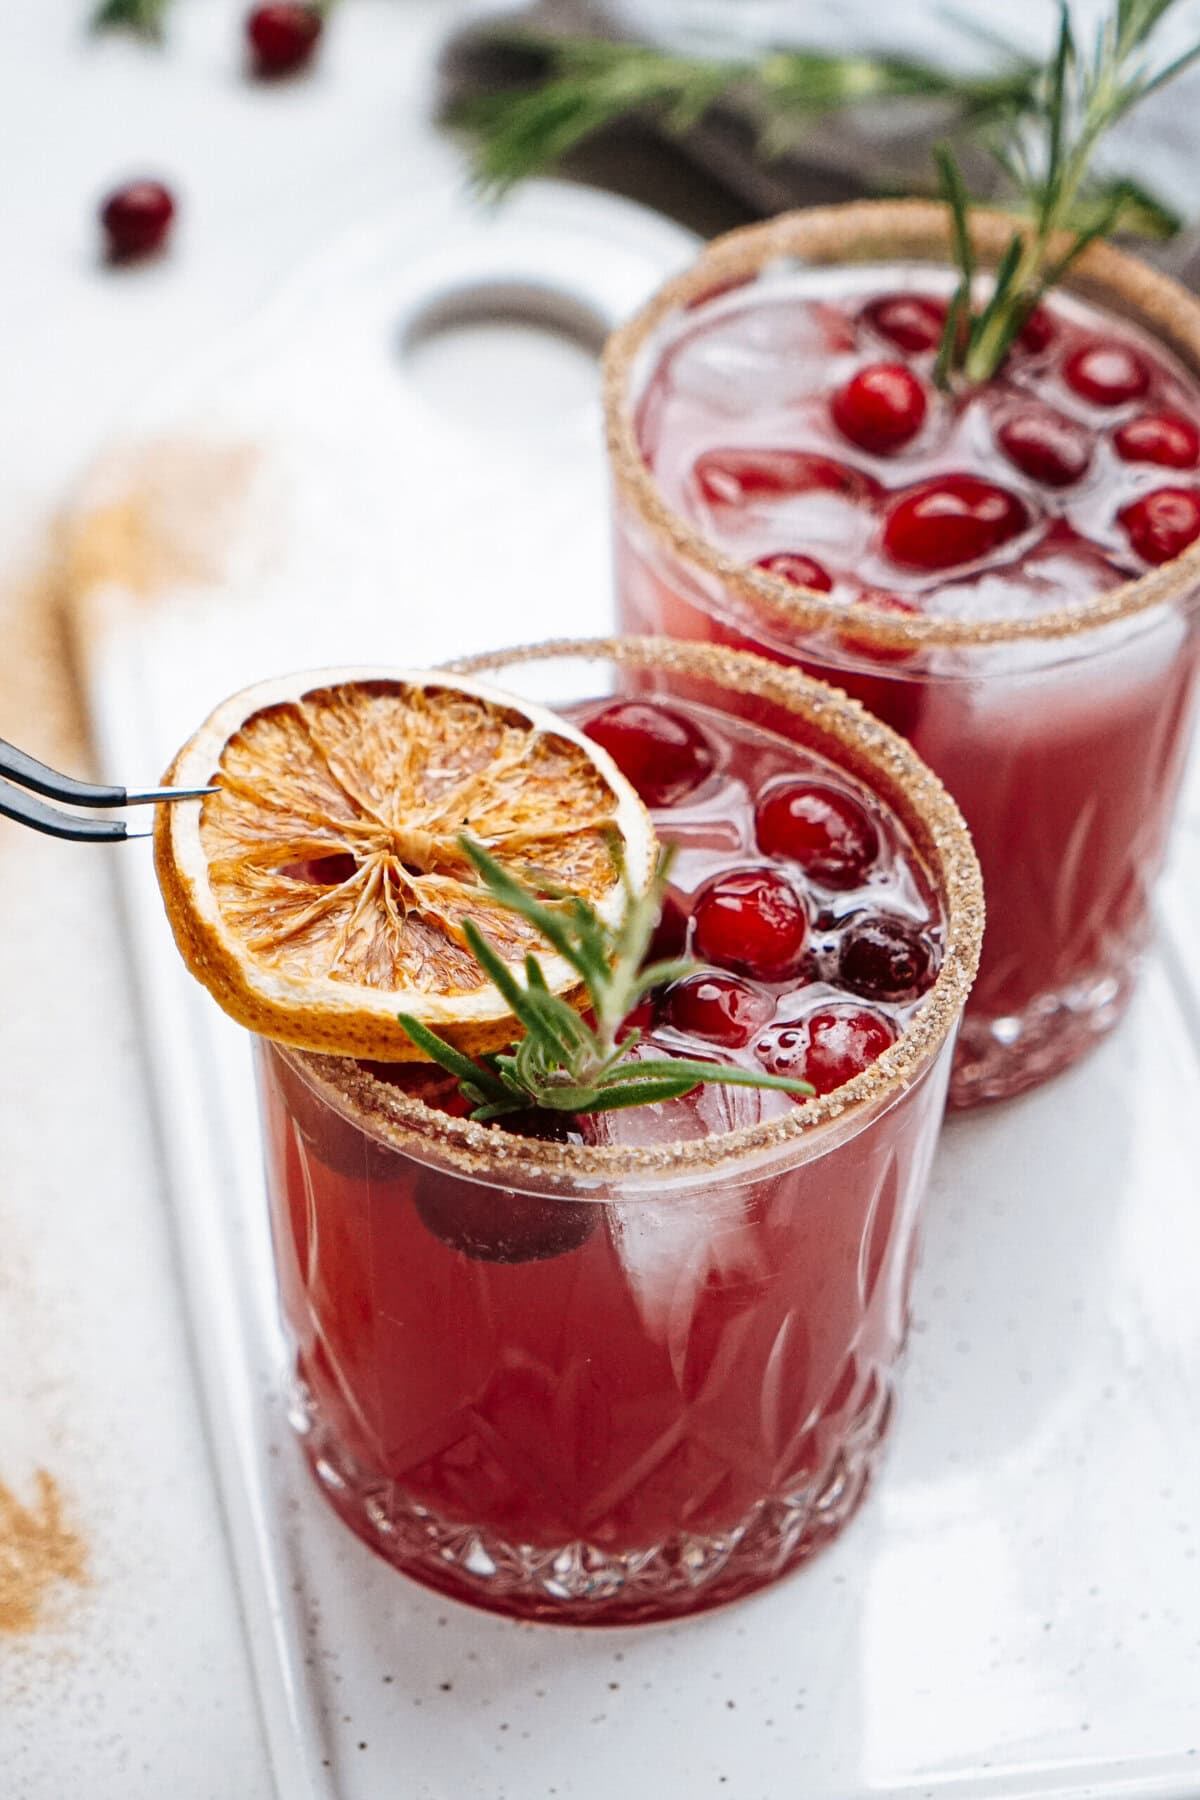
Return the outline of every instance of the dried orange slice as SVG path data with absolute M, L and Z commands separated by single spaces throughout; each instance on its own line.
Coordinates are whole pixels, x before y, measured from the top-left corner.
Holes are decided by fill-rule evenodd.
M 463 921 L 470 918 L 519 977 L 532 949 L 552 990 L 574 996 L 579 978 L 520 917 L 496 905 L 459 847 L 463 832 L 484 845 L 507 869 L 546 896 L 563 890 L 585 898 L 610 924 L 619 920 L 625 901 L 614 834 L 635 892 L 649 881 L 657 853 L 653 829 L 640 799 L 600 746 L 548 711 L 469 679 L 416 672 L 326 671 L 260 684 L 224 702 L 179 753 L 164 779 L 172 785 L 219 785 L 200 805 L 184 801 L 158 809 L 154 857 L 168 916 L 185 963 L 231 1016 L 255 1032 L 305 1049 L 409 1061 L 419 1056 L 395 1016 L 402 1008 L 470 1052 L 499 1047 L 519 1034 L 505 1005 L 464 944 Z

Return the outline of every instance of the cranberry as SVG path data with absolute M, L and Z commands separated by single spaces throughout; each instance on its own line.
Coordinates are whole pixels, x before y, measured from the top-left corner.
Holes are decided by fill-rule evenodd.
M 136 180 L 112 192 L 102 204 L 99 217 L 105 234 L 109 258 L 113 261 L 127 261 L 153 253 L 164 244 L 176 211 L 173 195 L 162 183 L 152 180 Z
M 1176 412 L 1162 411 L 1141 415 L 1121 425 L 1114 434 L 1113 441 L 1118 455 L 1127 462 L 1148 463 L 1179 469 L 1194 469 L 1200 461 L 1200 430 L 1192 420 Z
M 823 593 L 831 592 L 833 585 L 832 578 L 822 564 L 800 552 L 777 552 L 760 557 L 754 566 L 762 569 L 793 585 Z
M 1155 566 L 1168 562 L 1186 550 L 1200 535 L 1200 490 L 1167 486 L 1142 496 L 1121 510 L 1117 517 L 1136 553 L 1146 562 Z
M 777 449 L 715 449 L 701 455 L 694 466 L 694 475 L 701 497 L 712 506 L 742 505 L 757 499 L 784 499 L 803 493 L 820 492 L 836 495 L 858 505 L 876 500 L 883 490 L 873 477 L 835 459 L 815 453 Z
M 950 473 L 927 481 L 908 491 L 892 508 L 884 525 L 883 542 L 886 553 L 900 566 L 926 571 L 939 570 L 974 561 L 992 553 L 1028 526 L 1031 515 L 1022 500 L 1007 490 L 978 476 Z
M 1063 365 L 1063 375 L 1067 384 L 1084 399 L 1099 407 L 1112 407 L 1125 404 L 1144 395 L 1150 385 L 1151 373 L 1146 361 L 1130 346 L 1117 341 L 1096 339 L 1074 351 Z
M 804 1021 L 782 1024 L 765 1035 L 756 1047 L 758 1057 L 770 1073 L 806 1079 L 820 1096 L 829 1093 L 869 1067 L 896 1040 L 896 1031 L 890 1021 L 875 1012 L 849 1005 L 839 1005 L 817 1012 Z
M 934 964 L 933 949 L 928 939 L 918 926 L 907 919 L 881 914 L 862 918 L 848 929 L 840 946 L 839 969 L 842 982 L 854 993 L 875 1001 L 902 1001 L 916 998 L 930 985 Z
M 733 976 L 702 972 L 679 981 L 667 991 L 663 1002 L 665 1021 L 677 1031 L 701 1037 L 728 1048 L 738 1048 L 745 1045 L 770 1016 L 773 1009 L 771 1000 L 759 990 Z
M 782 980 L 796 973 L 801 965 L 808 936 L 808 916 L 798 892 L 784 876 L 768 868 L 751 868 L 721 876 L 704 890 L 695 909 L 695 949 L 701 957 L 722 967 L 767 980 Z
M 868 635 L 866 630 L 856 631 L 846 626 L 838 631 L 839 641 L 847 650 L 881 664 L 901 663 L 910 659 L 914 651 L 909 647 L 878 644 Z M 873 589 L 865 589 L 851 603 L 849 611 L 869 609 L 898 616 L 918 617 L 919 610 L 916 606 L 893 595 Z
M 861 370 L 831 397 L 831 412 L 835 425 L 846 438 L 868 452 L 882 456 L 893 454 L 911 441 L 924 422 L 927 406 L 925 391 L 915 376 L 904 365 L 880 363 Z
M 496 1188 L 458 1179 L 444 1172 L 424 1170 L 418 1181 L 414 1196 L 415 1209 L 425 1227 L 446 1246 L 478 1262 L 516 1264 L 549 1259 L 579 1249 L 594 1232 L 601 1213 L 600 1205 Z M 564 1143 L 581 1141 L 581 1135 L 570 1116 L 532 1111 L 502 1121 L 503 1130 Z
M 825 1010 L 809 1018 L 809 1046 L 804 1065 L 804 1076 L 821 1096 L 840 1086 L 864 1070 L 895 1041 L 896 1033 L 890 1022 L 878 1014 L 862 1009 L 842 1006 Z
M 647 963 L 671 961 L 681 958 L 686 954 L 690 913 L 686 902 L 676 889 L 669 887 L 663 897 L 659 919 L 650 942 L 646 958 Z
M 998 428 L 996 435 L 1001 447 L 1012 463 L 1033 480 L 1054 488 L 1065 487 L 1079 480 L 1089 468 L 1093 452 L 1093 441 L 1086 429 L 1075 421 L 1041 407 L 1030 405 L 1008 414 Z
M 1017 341 L 1021 348 L 1033 357 L 1043 353 L 1057 336 L 1056 328 L 1046 309 L 1037 306 L 1030 315 L 1018 335 Z
M 649 807 L 665 807 L 678 803 L 702 783 L 714 767 L 714 753 L 700 730 L 688 719 L 660 705 L 646 702 L 617 702 L 587 722 L 585 733 L 606 750 Z
M 765 854 L 788 859 L 799 865 L 810 878 L 836 889 L 848 889 L 864 882 L 880 852 L 878 831 L 859 802 L 848 793 L 821 783 L 792 779 L 768 789 L 757 805 L 755 820 L 758 845 Z
M 322 33 L 323 19 L 317 7 L 300 0 L 278 0 L 255 7 L 246 17 L 245 31 L 255 73 L 261 77 L 276 77 L 298 71 L 310 62 Z
M 948 311 L 946 301 L 927 295 L 898 293 L 879 297 L 864 308 L 863 316 L 876 331 L 906 353 L 917 354 L 933 350 L 940 344 Z

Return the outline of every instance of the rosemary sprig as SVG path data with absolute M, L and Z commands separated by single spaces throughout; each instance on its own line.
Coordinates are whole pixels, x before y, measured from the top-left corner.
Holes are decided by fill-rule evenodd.
M 620 925 L 611 928 L 582 898 L 563 894 L 550 906 L 508 873 L 482 846 L 464 837 L 459 841 L 495 901 L 526 919 L 581 977 L 590 1000 L 594 1026 L 583 1019 L 567 1001 L 549 990 L 536 956 L 526 956 L 523 985 L 470 919 L 464 922 L 464 934 L 474 956 L 507 1003 L 525 1034 L 512 1049 L 473 1060 L 406 1012 L 398 1020 L 418 1050 L 456 1077 L 476 1120 L 487 1122 L 532 1106 L 577 1115 L 676 1099 L 707 1082 L 778 1089 L 797 1095 L 812 1095 L 810 1084 L 741 1068 L 673 1057 L 637 1058 L 633 1053 L 642 1033 L 634 1029 L 618 1043 L 619 1026 L 646 992 L 695 968 L 686 959 L 644 964 L 660 911 L 670 863 L 669 851 L 662 856 L 654 879 L 641 894 L 635 892 L 621 863 L 626 905 Z
M 157 42 L 162 40 L 164 20 L 171 0 L 100 0 L 91 16 L 91 28 L 96 31 L 125 28 L 150 41 Z
M 1116 0 L 1086 51 L 1076 41 L 1066 0 L 1060 0 L 1060 25 L 1054 53 L 1036 83 L 1034 106 L 1011 120 L 1007 132 L 989 147 L 1019 196 L 1028 221 L 1015 231 L 997 268 L 986 303 L 975 308 L 967 194 L 953 153 L 944 146 L 938 153 L 943 195 L 952 215 L 960 282 L 948 313 L 935 373 L 946 386 L 958 375 L 971 384 L 990 380 L 1043 295 L 1060 281 L 1091 242 L 1118 229 L 1147 228 L 1158 234 L 1172 222 L 1170 213 L 1130 179 L 1099 180 L 1091 173 L 1092 158 L 1101 139 L 1139 104 L 1200 57 L 1200 41 L 1156 69 L 1147 54 L 1148 41 L 1177 0 Z
M 712 59 L 672 53 L 641 45 L 595 39 L 560 39 L 512 29 L 489 35 L 489 44 L 526 53 L 540 65 L 535 85 L 514 92 L 485 95 L 462 103 L 450 116 L 475 137 L 475 171 L 480 186 L 496 195 L 562 159 L 572 148 L 616 120 L 634 113 L 652 113 L 671 134 L 684 135 L 720 99 L 739 98 L 758 117 L 761 154 L 773 156 L 788 148 L 813 120 L 848 106 L 892 100 L 940 100 L 950 103 L 961 121 L 994 120 L 1028 104 L 1037 66 L 1014 56 L 997 72 L 980 76 L 956 75 L 910 58 L 868 54 L 840 55 L 806 51 L 776 51 L 758 59 Z

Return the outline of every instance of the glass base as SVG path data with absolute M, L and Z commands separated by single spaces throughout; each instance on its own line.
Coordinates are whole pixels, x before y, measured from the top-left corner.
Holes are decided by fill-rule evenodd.
M 960 1028 L 949 1092 L 949 1105 L 962 1108 L 989 1101 L 1011 1098 L 1066 1070 L 1093 1049 L 1118 1022 L 1127 1005 L 1136 982 L 1138 956 L 1132 953 L 1122 966 L 1099 977 L 1057 993 L 1039 996 L 1022 1014 L 993 1019 L 972 1018 L 969 1010 Z
M 359 1537 L 395 1568 L 424 1585 L 469 1604 L 522 1619 L 569 1625 L 621 1625 L 678 1618 L 736 1600 L 782 1577 L 810 1557 L 844 1527 L 864 1497 L 891 1416 L 893 1395 L 890 1378 L 877 1380 L 838 1453 L 819 1482 L 765 1499 L 730 1529 L 713 1535 L 684 1533 L 660 1543 L 617 1551 L 580 1540 L 554 1546 L 510 1542 L 484 1526 L 448 1521 L 417 1502 L 398 1485 L 360 1469 L 323 1422 L 308 1386 L 297 1376 L 291 1390 L 289 1413 L 318 1483 L 339 1515 Z

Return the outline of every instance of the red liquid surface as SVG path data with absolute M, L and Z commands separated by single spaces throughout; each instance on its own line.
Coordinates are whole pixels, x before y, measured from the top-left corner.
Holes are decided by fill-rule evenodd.
M 726 551 L 792 578 L 846 604 L 846 632 L 806 637 L 689 572 L 628 516 L 618 516 L 618 566 L 624 627 L 749 647 L 835 680 L 910 739 L 955 795 L 972 831 L 985 877 L 989 922 L 960 1052 L 961 1098 L 1015 1090 L 1076 1056 L 1113 1012 L 1147 928 L 1149 891 L 1161 859 L 1187 740 L 1199 651 L 1195 605 L 1184 604 L 1059 643 L 875 653 L 848 624 L 864 599 L 907 610 L 966 618 L 1018 617 L 1082 603 L 1182 549 L 1200 530 L 1200 390 L 1180 367 L 1142 335 L 1071 299 L 1051 301 L 994 383 L 952 400 L 932 386 L 932 334 L 942 301 L 929 271 L 878 270 L 779 278 L 720 297 L 680 321 L 644 393 L 638 418 L 642 449 L 671 502 Z M 925 405 L 916 424 L 904 390 L 896 389 L 899 442 L 889 448 L 871 408 L 892 394 L 886 379 L 856 416 L 856 378 L 879 365 L 901 367 L 920 384 Z
M 577 1621 L 655 1618 L 713 1605 L 769 1581 L 833 1533 L 855 1507 L 889 1411 L 893 1365 L 903 1339 L 918 1208 L 944 1099 L 947 1055 L 853 1136 L 828 1135 L 824 1153 L 759 1172 L 716 1167 L 674 1193 L 671 1178 L 557 1196 L 519 1193 L 388 1150 L 363 1114 L 326 1105 L 294 1062 L 264 1043 L 260 1061 L 269 1181 L 283 1310 L 296 1349 L 313 1463 L 346 1520 L 401 1569 L 467 1600 L 528 1616 Z M 868 792 L 829 765 L 747 724 L 671 703 L 704 743 L 694 786 L 654 813 L 661 836 L 677 843 L 671 935 L 693 942 L 713 883 L 746 871 L 788 884 L 806 921 L 804 954 L 787 975 L 758 976 L 741 963 L 665 989 L 639 1015 L 652 1049 L 806 1073 L 825 1092 L 885 1049 L 922 1001 L 940 957 L 944 922 L 928 878 L 901 828 Z M 801 1104 L 786 1094 L 706 1086 L 682 1101 L 572 1122 L 575 1141 L 636 1143 L 705 1136 Z M 755 806 L 798 781 L 827 798 L 763 829 L 772 851 L 759 843 Z M 385 1077 L 447 1104 L 439 1077 L 380 1068 Z M 882 962 L 861 949 L 880 930 L 888 940 Z

